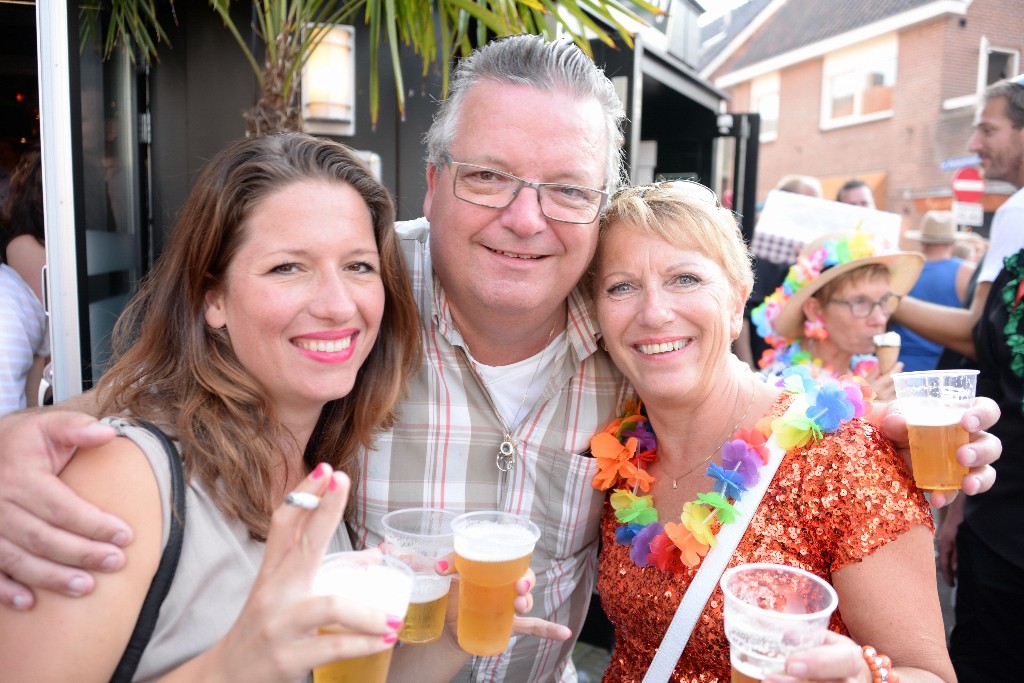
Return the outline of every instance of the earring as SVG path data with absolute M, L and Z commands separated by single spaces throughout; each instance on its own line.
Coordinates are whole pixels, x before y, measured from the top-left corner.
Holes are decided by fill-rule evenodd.
M 822 319 L 819 315 L 815 320 L 805 319 L 804 324 L 804 337 L 807 339 L 815 339 L 821 341 L 828 339 L 829 334 Z

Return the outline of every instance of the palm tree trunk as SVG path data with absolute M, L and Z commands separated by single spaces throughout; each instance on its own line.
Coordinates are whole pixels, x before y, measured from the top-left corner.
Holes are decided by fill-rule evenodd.
M 300 89 L 295 87 L 285 88 L 289 71 L 299 58 L 300 44 L 292 34 L 302 29 L 286 21 L 277 35 L 264 37 L 267 46 L 260 97 L 256 104 L 243 114 L 247 128 L 246 137 L 254 137 L 276 132 L 296 132 L 302 130 L 302 119 L 299 101 Z

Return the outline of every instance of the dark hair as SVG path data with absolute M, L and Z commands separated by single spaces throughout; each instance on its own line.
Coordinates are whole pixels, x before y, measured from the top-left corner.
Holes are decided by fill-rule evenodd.
M 844 192 L 862 187 L 867 187 L 870 191 L 870 185 L 866 182 L 857 178 L 852 178 L 844 183 L 837 192 L 836 201 L 841 202 Z
M 118 322 L 114 334 L 115 363 L 100 382 L 101 412 L 129 413 L 164 425 L 178 437 L 188 477 L 196 476 L 215 496 L 218 507 L 229 519 L 241 519 L 254 538 L 265 538 L 273 508 L 272 473 L 283 430 L 254 380 L 236 358 L 225 330 L 212 329 L 205 323 L 205 294 L 220 284 L 245 237 L 245 223 L 266 197 L 293 183 L 312 179 L 348 185 L 356 190 L 368 207 L 380 256 L 381 275 L 386 299 L 378 337 L 349 394 L 326 404 L 306 452 L 307 467 L 320 460 L 353 474 L 359 447 L 369 447 L 378 430 L 392 425 L 396 405 L 404 395 L 409 375 L 419 366 L 419 324 L 411 285 L 394 228 L 395 210 L 389 193 L 353 153 L 341 144 L 296 133 L 244 139 L 229 146 L 206 164 L 187 199 L 165 251 Z
M 22 235 L 31 235 L 42 245 L 45 240 L 43 208 L 42 171 L 41 161 L 39 152 L 29 152 L 24 154 L 12 174 L 10 180 L 10 191 L 5 209 L 6 222 L 0 220 L 0 262 L 7 263 L 6 250 L 12 240 Z

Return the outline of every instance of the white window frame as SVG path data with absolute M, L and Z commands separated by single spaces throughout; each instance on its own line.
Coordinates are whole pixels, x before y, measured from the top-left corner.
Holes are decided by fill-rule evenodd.
M 996 46 L 989 43 L 987 37 L 983 36 L 980 43 L 979 50 L 979 64 L 977 82 L 977 93 L 979 97 L 990 84 L 987 79 L 989 64 L 989 58 L 993 52 L 999 52 L 1010 56 L 1010 72 L 1007 77 L 1012 78 L 1020 73 L 1020 51 L 1015 48 Z
M 758 140 L 763 143 L 773 141 L 778 138 L 778 124 L 780 116 L 780 73 L 776 71 L 757 77 L 751 81 L 750 100 L 752 110 L 757 112 L 761 118 L 761 131 Z M 768 129 L 765 125 L 768 121 L 774 121 L 774 126 Z M 766 113 L 774 117 L 766 116 Z
M 979 41 L 978 67 L 976 81 L 976 89 L 974 93 L 944 100 L 942 105 L 944 110 L 950 110 L 968 107 L 976 107 L 988 85 L 987 78 L 989 63 L 989 57 L 992 52 L 1000 52 L 1011 56 L 1011 77 L 1021 73 L 1020 49 L 992 45 L 984 34 Z
M 867 68 L 886 60 L 892 59 L 893 88 L 897 85 L 898 67 L 898 35 L 893 33 L 826 55 L 823 61 L 820 125 L 822 131 L 890 118 L 894 115 L 892 109 L 861 115 L 862 91 L 854 92 L 854 113 L 839 117 L 832 116 L 832 79 L 844 74 L 862 75 Z

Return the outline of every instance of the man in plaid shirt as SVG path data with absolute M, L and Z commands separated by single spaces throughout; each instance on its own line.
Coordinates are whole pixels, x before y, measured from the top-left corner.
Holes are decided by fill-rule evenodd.
M 381 516 L 392 509 L 434 505 L 457 511 L 498 509 L 529 516 L 542 530 L 531 564 L 537 576 L 533 616 L 567 625 L 578 635 L 593 588 L 602 495 L 590 486 L 597 467 L 586 454 L 591 436 L 613 417 L 624 387 L 621 376 L 598 346 L 598 332 L 586 294 L 576 287 L 596 248 L 598 214 L 620 175 L 619 126 L 624 112 L 608 78 L 572 43 L 548 43 L 535 36 L 518 36 L 490 43 L 463 61 L 454 73 L 451 91 L 426 138 L 428 147 L 426 218 L 399 225 L 421 317 L 424 363 L 400 409 L 396 424 L 362 460 L 353 530 L 358 544 L 374 545 L 382 539 Z M 456 681 L 571 681 L 577 678 L 571 660 L 573 643 L 515 636 L 508 651 L 498 657 L 474 657 Z M 511 454 L 499 459 L 499 448 L 508 434 Z

